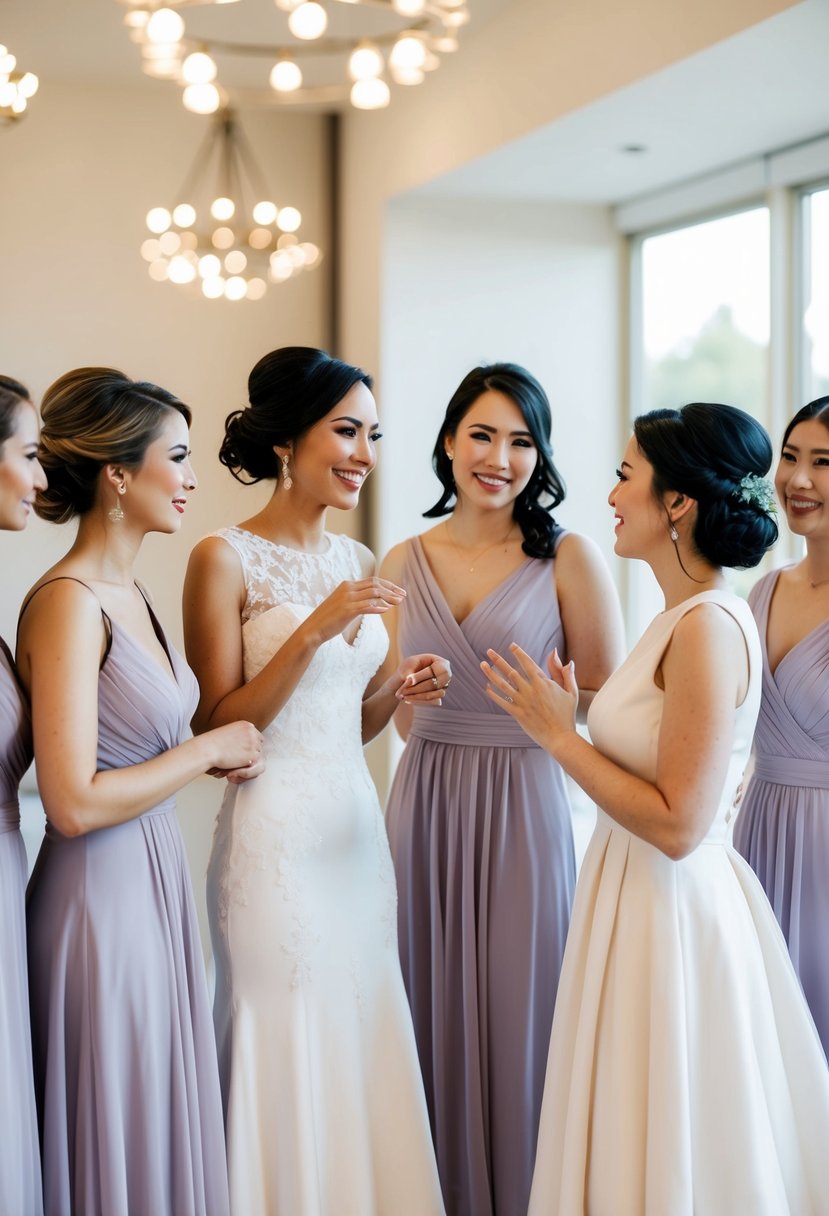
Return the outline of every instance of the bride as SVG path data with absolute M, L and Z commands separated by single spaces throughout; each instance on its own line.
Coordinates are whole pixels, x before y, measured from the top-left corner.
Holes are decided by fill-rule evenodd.
M 326 508 L 353 509 L 377 459 L 378 421 L 369 375 L 313 348 L 295 347 L 268 353 L 248 378 L 250 406 L 229 416 L 219 458 L 240 481 L 276 480 L 273 495 L 260 513 L 201 541 L 190 559 L 184 596 L 186 650 L 202 689 L 194 726 L 199 732 L 243 715 L 263 731 L 269 770 L 241 794 L 230 787 L 220 813 L 208 875 L 208 901 L 217 971 L 215 1014 L 225 1106 L 232 1210 L 237 1216 L 428 1216 L 443 1211 L 411 1021 L 397 954 L 395 881 L 380 807 L 362 753 L 363 744 L 381 731 L 400 702 L 439 705 L 450 678 L 449 664 L 434 654 L 416 655 L 388 671 L 383 615 L 401 603 L 406 591 L 374 573 L 374 558 L 361 544 L 325 531 Z

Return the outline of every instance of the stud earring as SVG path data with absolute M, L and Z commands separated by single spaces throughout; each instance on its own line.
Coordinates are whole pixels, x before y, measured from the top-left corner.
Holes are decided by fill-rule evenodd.
M 283 485 L 286 490 L 290 490 L 293 484 L 293 483 L 289 470 L 289 457 L 287 454 L 283 454 L 282 458 L 282 467 Z
M 116 503 L 107 513 L 109 519 L 112 523 L 117 524 L 121 523 L 125 518 L 125 514 L 121 507 L 119 500 L 116 498 Z M 123 495 L 125 491 L 124 485 L 118 487 L 118 494 Z

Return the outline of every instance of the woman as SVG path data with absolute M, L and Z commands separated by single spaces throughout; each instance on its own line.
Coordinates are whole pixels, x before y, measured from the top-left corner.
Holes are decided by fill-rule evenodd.
M 761 661 L 757 631 L 747 605 L 726 590 L 722 567 L 755 565 L 776 538 L 777 528 L 768 513 L 770 442 L 757 421 L 727 405 L 692 404 L 682 410 L 657 410 L 637 420 L 609 501 L 616 514 L 616 552 L 649 563 L 664 593 L 666 607 L 594 700 L 588 716 L 593 745 L 575 734 L 577 690 L 573 665 L 550 659 L 551 680 L 516 646 L 510 663 L 491 651 L 489 695 L 560 762 L 601 809 L 578 882 L 554 1020 L 530 1207 L 531 1216 L 692 1216 L 815 1216 L 826 1211 L 829 1071 L 777 924 L 753 872 L 728 844 L 728 815 L 750 748 L 760 697 Z
M 763 693 L 755 743 L 755 768 L 735 826 L 735 844 L 757 873 L 780 923 L 825 1050 L 829 1053 L 829 962 L 826 945 L 829 921 L 829 674 L 829 397 L 821 397 L 802 408 L 788 423 L 774 483 L 790 529 L 806 541 L 806 557 L 791 566 L 769 573 L 757 583 L 748 599 L 758 624 L 763 650 Z
M 318 350 L 298 346 L 270 352 L 253 368 L 249 380 L 250 406 L 229 416 L 219 459 L 240 479 L 276 481 L 266 507 L 249 519 L 202 541 L 192 555 L 185 586 L 185 639 L 202 690 L 195 726 L 202 730 L 244 714 L 264 732 L 269 768 L 263 781 L 228 794 L 220 814 L 208 878 L 208 901 L 217 971 L 215 1013 L 224 1094 L 232 1210 L 236 1216 L 427 1216 L 442 1210 L 410 1018 L 400 972 L 395 933 L 395 883 L 382 817 L 361 749 L 385 724 L 403 696 L 414 703 L 439 705 L 449 678 L 449 666 L 434 654 L 418 655 L 393 668 L 383 662 L 388 643 L 379 619 L 406 594 L 390 580 L 374 577 L 372 554 L 351 539 L 325 532 L 326 509 L 352 510 L 375 463 L 379 429 L 370 376 Z
M 445 1203 L 450 1216 L 526 1216 L 553 1009 L 576 876 L 569 804 L 561 768 L 484 699 L 479 664 L 487 646 L 517 639 L 540 663 L 554 647 L 576 658 L 588 689 L 598 689 L 621 658 L 621 620 L 614 588 L 597 549 L 584 537 L 562 531 L 549 512 L 564 499 L 564 485 L 552 461 L 550 405 L 540 384 L 520 366 L 499 364 L 475 368 L 464 378 L 450 402 L 434 448 L 434 467 L 444 492 L 427 516 L 448 516 L 437 527 L 392 549 L 381 572 L 409 592 L 400 612 L 399 636 L 403 650 L 441 650 L 452 655 L 456 674 L 449 703 L 440 715 L 401 708 L 397 721 L 409 738 L 391 792 L 387 816 L 398 885 L 400 950 L 424 1075 Z M 394 616 L 389 617 L 393 650 L 397 644 Z
M 32 757 L 29 715 L 7 645 L 0 638 L 0 1129 L 0 1212 L 36 1216 L 42 1212 L 40 1161 L 33 1081 L 27 972 L 24 898 L 27 872 L 26 852 L 19 828 L 18 784 Z M 38 417 L 25 388 L 14 379 L 0 375 L 0 530 L 19 531 L 26 527 L 37 490 L 45 490 L 46 480 L 38 459 Z
M 78 517 L 77 537 L 66 555 L 39 580 L 23 605 L 18 648 L 19 673 L 30 697 L 39 787 L 47 818 L 46 834 L 28 890 L 28 943 L 36 1085 L 42 1134 L 46 1216 L 136 1216 L 220 1216 L 229 1210 L 218 1073 L 198 930 L 185 854 L 174 810 L 174 792 L 205 771 L 230 771 L 237 781 L 261 772 L 261 739 L 251 723 L 239 722 L 182 743 L 198 694 L 192 674 L 168 641 L 133 573 L 141 544 L 147 532 L 176 533 L 195 481 L 188 453 L 189 408 L 166 391 L 106 368 L 82 368 L 58 378 L 43 399 L 42 459 L 50 484 L 37 492 L 37 514 L 56 523 Z

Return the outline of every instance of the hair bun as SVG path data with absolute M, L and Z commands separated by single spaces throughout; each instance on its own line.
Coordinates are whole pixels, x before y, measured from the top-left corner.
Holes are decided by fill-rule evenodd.
M 699 514 L 695 535 L 696 546 L 709 562 L 718 567 L 743 568 L 754 568 L 777 540 L 778 530 L 773 518 L 764 510 L 732 494 L 709 503 Z

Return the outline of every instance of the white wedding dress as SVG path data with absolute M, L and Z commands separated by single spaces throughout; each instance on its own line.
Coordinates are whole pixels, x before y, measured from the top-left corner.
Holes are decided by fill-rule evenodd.
M 320 647 L 286 705 L 265 731 L 266 772 L 256 780 L 228 790 L 218 821 L 208 876 L 208 901 L 217 973 L 215 1012 L 226 1117 L 231 1203 L 233 1216 L 430 1216 L 443 1211 L 414 1036 L 398 959 L 395 880 L 382 815 L 361 747 L 361 696 L 385 655 L 388 639 L 379 617 L 365 617 L 352 642 L 340 635 Z M 273 544 L 237 527 L 217 533 L 239 554 L 248 593 L 242 619 L 245 680 L 259 672 L 306 616 L 343 581 L 363 578 L 358 547 L 348 538 L 329 534 L 326 552 L 314 555 Z

